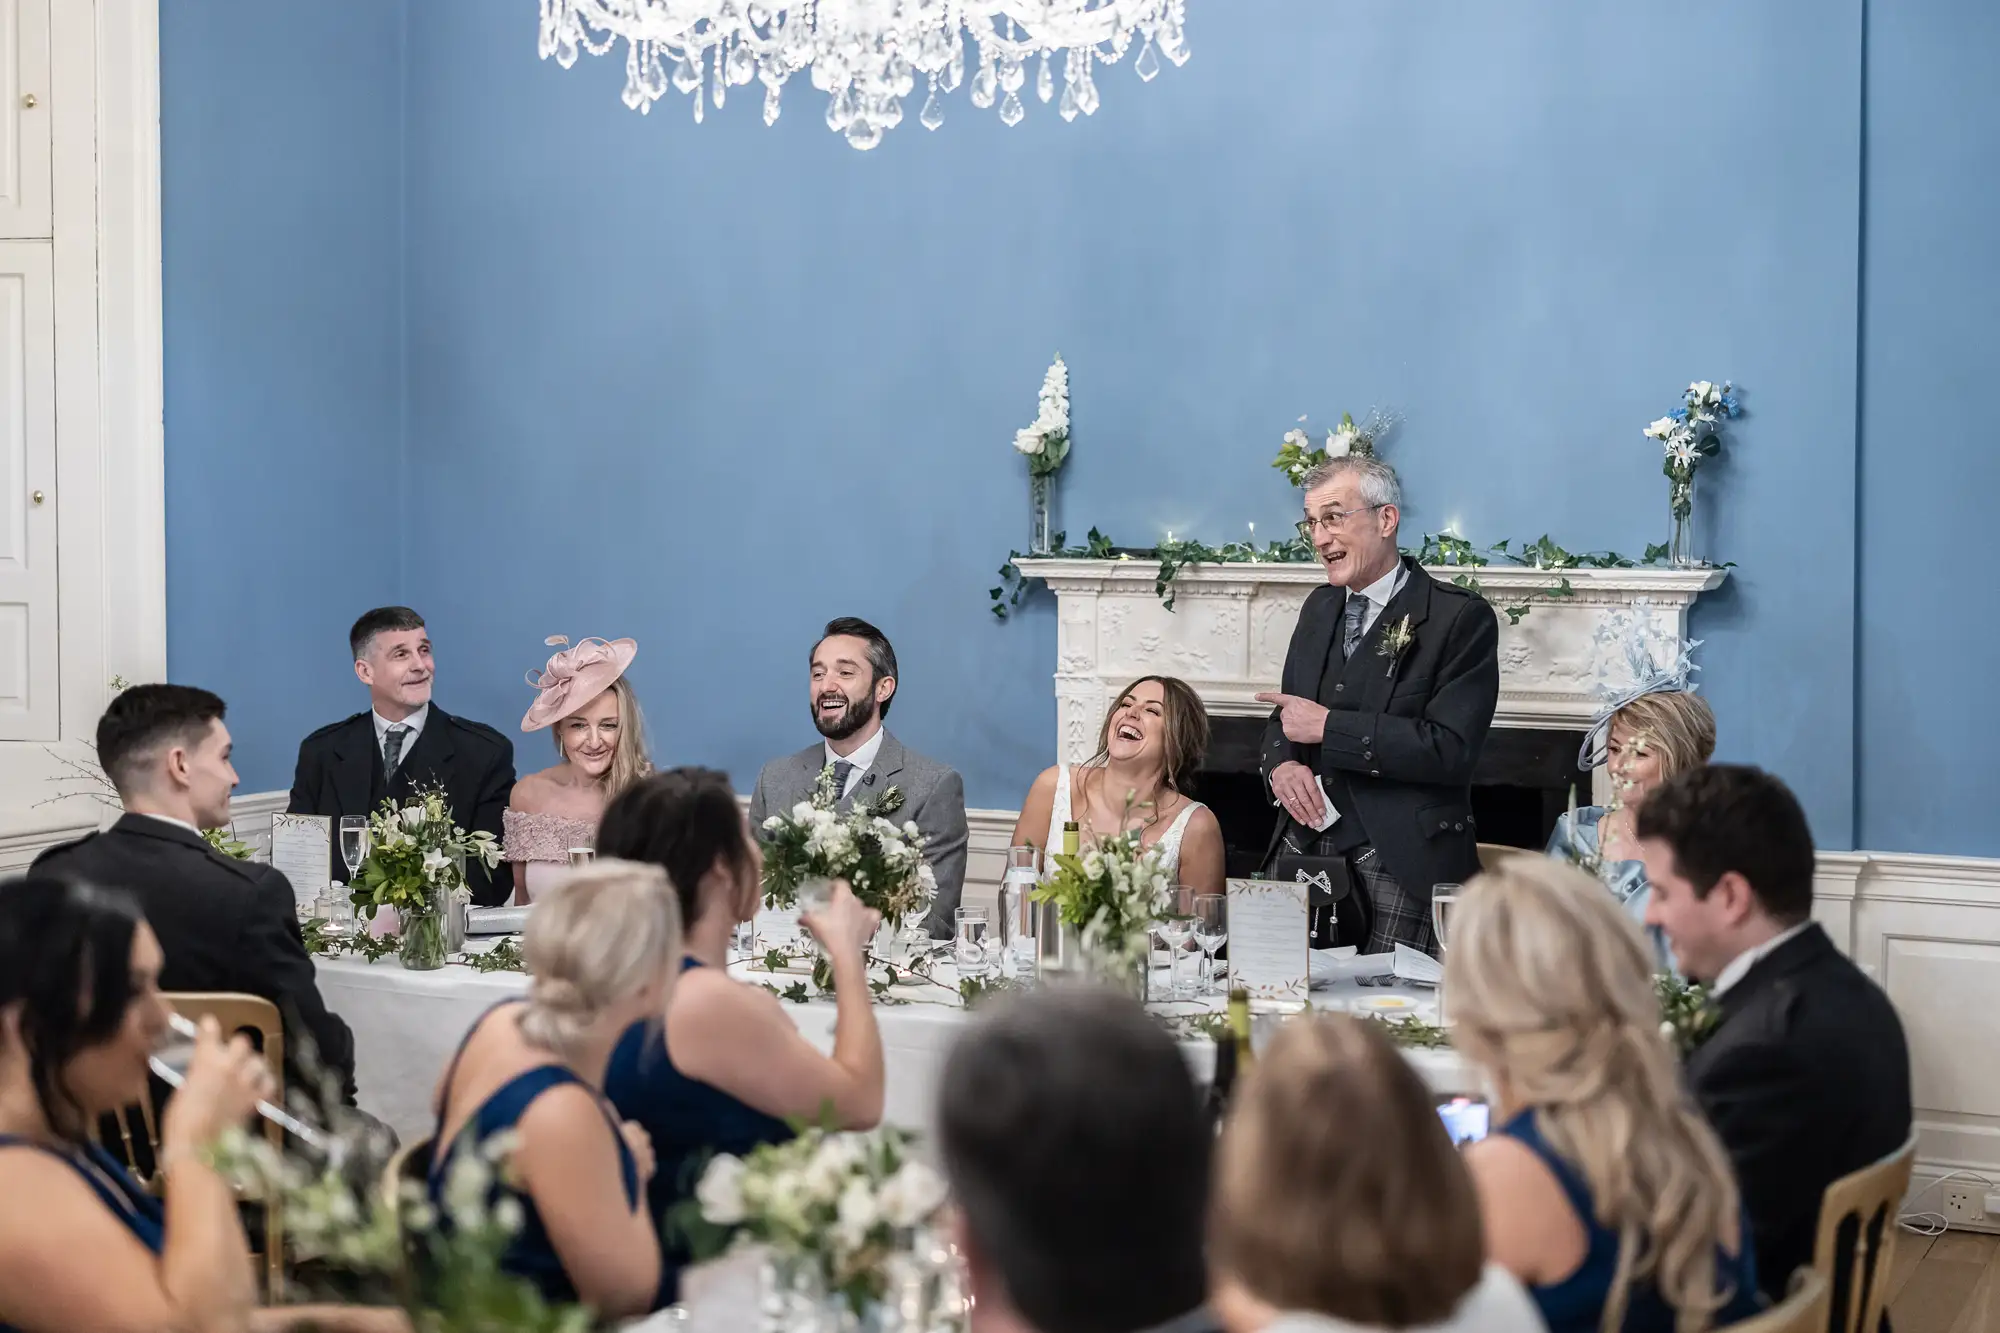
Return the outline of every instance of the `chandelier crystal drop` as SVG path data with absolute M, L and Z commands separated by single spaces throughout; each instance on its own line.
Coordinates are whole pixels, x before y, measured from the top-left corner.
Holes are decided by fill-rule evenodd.
M 934 131 L 945 121 L 944 98 L 970 79 L 970 101 L 981 110 L 999 106 L 1001 121 L 1012 127 L 1026 117 L 1029 98 L 1045 103 L 1056 100 L 1055 59 L 1061 56 L 1063 85 L 1057 109 L 1066 122 L 1099 107 L 1095 68 L 1118 63 L 1135 45 L 1134 71 L 1146 82 L 1158 74 L 1162 55 L 1177 66 L 1189 59 L 1184 33 L 1186 0 L 763 0 L 541 0 L 540 56 L 570 68 L 582 52 L 604 55 L 621 39 L 626 43 L 625 105 L 644 114 L 672 88 L 691 96 L 693 118 L 703 121 L 705 99 L 723 108 L 727 88 L 757 81 L 764 85 L 763 114 L 767 126 L 780 115 L 781 90 L 793 73 L 810 68 L 811 83 L 828 95 L 826 123 L 858 150 L 872 149 L 903 117 L 902 100 L 922 86 L 926 93 L 918 123 Z

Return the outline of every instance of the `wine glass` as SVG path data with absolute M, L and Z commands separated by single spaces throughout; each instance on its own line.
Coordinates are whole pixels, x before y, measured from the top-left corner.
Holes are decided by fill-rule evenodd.
M 1199 988 L 1199 995 L 1204 996 L 1214 992 L 1215 966 L 1214 954 L 1227 940 L 1227 897 L 1220 894 L 1203 894 L 1194 896 L 1194 939 L 1203 952 L 1204 982 Z
M 1433 886 L 1431 909 L 1434 936 L 1440 959 L 1446 950 L 1450 924 L 1454 917 L 1456 905 L 1462 886 L 1454 883 L 1441 883 Z M 1447 1000 L 1443 980 L 1440 976 L 1436 991 L 1437 1018 L 1440 1026 L 1448 1024 Z
M 367 857 L 371 843 L 368 816 L 342 815 L 339 820 L 340 851 L 351 881 Z
M 1184 999 L 1179 979 L 1181 956 L 1194 931 L 1194 892 L 1186 886 L 1176 884 L 1166 892 L 1154 929 L 1168 951 L 1169 963 L 1167 999 Z
M 987 909 L 982 906 L 958 907 L 954 912 L 955 930 L 955 957 L 959 979 L 985 979 L 989 970 L 987 944 L 989 921 Z

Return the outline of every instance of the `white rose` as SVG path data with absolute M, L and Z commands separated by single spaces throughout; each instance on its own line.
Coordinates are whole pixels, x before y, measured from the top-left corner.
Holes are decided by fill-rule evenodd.
M 1326 452 L 1330 458 L 1348 457 L 1351 452 L 1352 447 L 1358 435 L 1357 431 L 1343 428 L 1337 431 L 1329 431 L 1326 444 Z
M 915 821 L 906 821 L 903 827 L 903 833 L 905 837 L 913 841 L 921 838 L 922 834 L 920 827 Z
M 725 1154 L 715 1158 L 704 1173 L 696 1189 L 696 1196 L 705 1220 L 720 1225 L 732 1225 L 742 1222 L 747 1216 L 743 1194 L 744 1164 L 740 1158 Z
M 883 1185 L 879 1199 L 881 1214 L 894 1227 L 913 1227 L 927 1220 L 944 1201 L 947 1193 L 944 1182 L 937 1174 L 921 1163 L 907 1163 Z
M 1286 432 L 1282 439 L 1283 444 L 1297 447 L 1302 450 L 1307 448 L 1309 441 L 1306 432 L 1301 429 L 1295 428 Z
M 937 886 L 934 872 L 928 864 L 919 864 L 917 871 L 917 881 L 922 890 L 927 894 L 935 894 Z
M 783 827 L 785 822 L 782 816 L 772 815 L 764 821 L 762 827 L 767 831 L 775 831 Z
M 865 1244 L 868 1233 L 881 1219 L 874 1194 L 866 1181 L 854 1178 L 846 1187 L 839 1199 L 837 1220 L 834 1229 L 836 1237 L 848 1251 L 858 1250 Z
M 1662 417 L 1649 424 L 1644 430 L 1644 435 L 1650 438 L 1666 439 L 1679 424 L 1673 417 Z
M 413 831 L 421 827 L 426 819 L 426 812 L 421 805 L 412 805 L 404 808 L 400 813 L 400 819 L 404 826 Z
M 1046 444 L 1045 437 L 1034 426 L 1016 432 L 1014 446 L 1021 454 L 1033 456 L 1042 454 L 1045 450 Z
M 801 823 L 812 822 L 818 812 L 810 801 L 802 801 L 792 808 L 791 817 L 794 822 Z

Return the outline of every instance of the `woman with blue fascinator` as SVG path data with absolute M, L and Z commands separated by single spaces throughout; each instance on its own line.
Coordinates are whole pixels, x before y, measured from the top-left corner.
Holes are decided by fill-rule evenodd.
M 1574 863 L 1594 874 L 1620 902 L 1626 912 L 1643 924 L 1650 891 L 1634 833 L 1637 809 L 1653 789 L 1679 773 L 1708 763 L 1715 751 L 1717 732 L 1713 711 L 1695 692 L 1691 651 L 1700 641 L 1676 642 L 1673 660 L 1663 667 L 1654 656 L 1649 617 L 1636 617 L 1623 629 L 1625 654 L 1633 682 L 1606 699 L 1584 739 L 1577 763 L 1585 771 L 1607 766 L 1612 790 L 1608 804 L 1573 808 L 1558 818 L 1547 847 L 1548 855 Z M 1658 930 L 1647 928 L 1662 971 L 1672 962 Z

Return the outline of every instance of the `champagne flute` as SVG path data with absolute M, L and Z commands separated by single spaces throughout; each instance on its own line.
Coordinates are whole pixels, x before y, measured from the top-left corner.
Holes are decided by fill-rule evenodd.
M 153 1073 L 176 1090 L 185 1083 L 187 1070 L 193 1059 L 199 1030 L 196 1024 L 178 1012 L 169 1012 L 167 1018 L 169 1035 L 148 1061 Z M 305 1123 L 269 1101 L 259 1100 L 255 1105 L 258 1114 L 276 1123 L 308 1146 L 321 1151 L 328 1151 L 333 1146 L 321 1131 Z
M 344 815 L 339 818 L 339 831 L 341 855 L 349 873 L 350 883 L 367 857 L 371 842 L 368 816 Z
M 1455 883 L 1441 883 L 1433 886 L 1431 909 L 1434 936 L 1440 960 L 1446 950 L 1450 924 L 1455 916 L 1455 910 L 1462 887 Z M 1444 983 L 1441 976 L 1437 986 L 1437 1018 L 1440 1026 L 1448 1025 L 1449 1021 Z
M 1227 941 L 1227 897 L 1220 894 L 1201 894 L 1194 897 L 1194 939 L 1202 950 L 1205 975 L 1197 997 L 1204 997 L 1215 990 L 1215 953 Z
M 1181 956 L 1194 930 L 1194 892 L 1186 886 L 1177 885 L 1167 890 L 1155 928 L 1169 954 L 1168 999 L 1183 999 L 1179 981 Z

